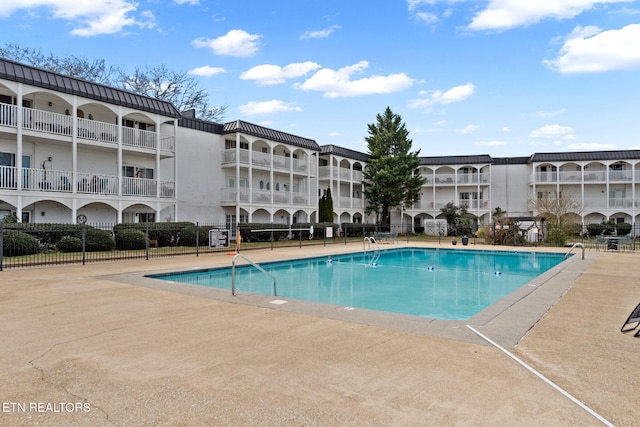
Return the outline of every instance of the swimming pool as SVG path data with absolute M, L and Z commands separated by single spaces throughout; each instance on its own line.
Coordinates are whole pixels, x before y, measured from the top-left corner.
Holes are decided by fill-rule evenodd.
M 276 278 L 278 297 L 303 300 L 446 320 L 463 320 L 471 317 L 563 261 L 565 255 L 552 253 L 411 248 L 380 250 L 378 259 L 373 258 L 373 252 L 366 252 L 261 264 L 260 266 Z M 231 290 L 231 267 L 153 275 L 147 277 L 183 283 Z M 237 291 L 273 295 L 273 281 L 261 271 L 239 260 L 236 269 L 235 285 Z

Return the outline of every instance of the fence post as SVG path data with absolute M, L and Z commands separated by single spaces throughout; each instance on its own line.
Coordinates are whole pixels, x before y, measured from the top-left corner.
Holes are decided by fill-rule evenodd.
M 2 222 L 0 222 L 0 271 L 3 271 L 3 241 L 4 235 L 3 237 L 4 231 L 4 226 Z
M 81 225 L 82 229 L 81 228 L 82 240 L 82 265 L 86 265 L 86 223 L 82 223 Z
M 196 222 L 196 237 L 195 235 L 196 241 L 196 256 L 199 256 L 199 222 Z
M 274 231 L 273 226 L 274 228 L 273 222 L 271 222 L 271 249 L 273 252 L 274 242 Z
M 146 226 L 145 237 L 146 235 L 145 244 L 145 256 L 146 260 L 149 260 L 149 224 L 147 221 Z

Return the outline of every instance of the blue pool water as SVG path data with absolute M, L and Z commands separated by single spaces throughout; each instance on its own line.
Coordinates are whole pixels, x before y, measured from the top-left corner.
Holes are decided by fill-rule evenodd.
M 441 319 L 458 320 L 467 319 L 563 261 L 564 254 L 524 252 L 404 248 L 381 251 L 376 263 L 372 264 L 372 252 L 259 264 L 276 278 L 278 297 L 289 298 Z M 213 269 L 148 276 L 153 278 L 231 290 L 231 268 Z M 236 291 L 273 295 L 273 281 L 266 275 L 238 258 L 235 281 Z

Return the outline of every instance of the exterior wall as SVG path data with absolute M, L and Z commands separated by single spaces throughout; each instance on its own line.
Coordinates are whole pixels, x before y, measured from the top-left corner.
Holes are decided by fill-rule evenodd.
M 529 176 L 530 166 L 526 164 L 502 164 L 491 166 L 491 202 L 490 207 L 492 213 L 498 207 L 507 212 L 507 215 L 516 217 L 529 216 L 528 201 L 530 194 L 525 185 Z
M 221 222 L 224 218 L 224 210 L 221 204 L 221 193 L 224 186 L 224 172 L 220 167 L 222 160 L 222 151 L 224 147 L 224 139 L 222 135 L 215 134 L 179 127 L 178 132 L 179 145 L 176 150 L 178 176 L 177 177 L 178 186 L 177 190 L 178 198 L 178 220 L 182 221 Z

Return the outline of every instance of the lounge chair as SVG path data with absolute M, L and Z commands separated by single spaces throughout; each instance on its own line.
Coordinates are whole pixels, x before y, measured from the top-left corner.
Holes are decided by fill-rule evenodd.
M 621 328 L 621 332 L 627 332 L 632 331 L 636 329 L 640 326 L 640 305 L 639 303 L 631 313 Z M 640 337 L 640 329 L 633 335 L 636 337 Z

